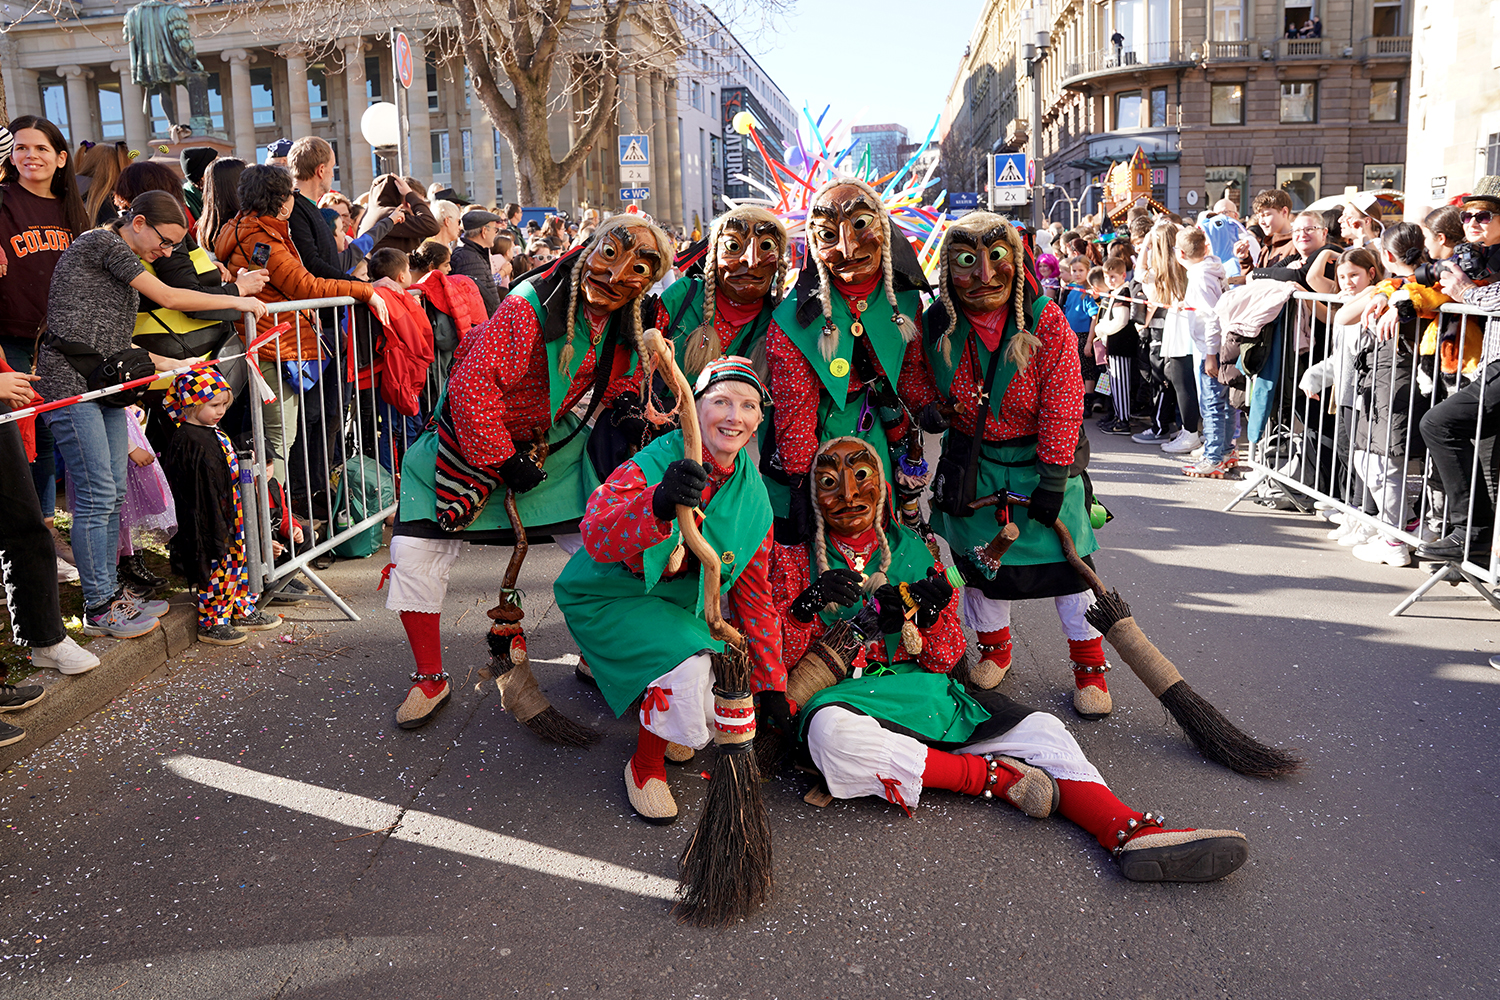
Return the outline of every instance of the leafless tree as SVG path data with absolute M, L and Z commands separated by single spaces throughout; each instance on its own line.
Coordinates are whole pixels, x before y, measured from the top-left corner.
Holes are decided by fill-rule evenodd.
M 986 157 L 987 150 L 976 144 L 975 137 L 966 120 L 960 119 L 951 126 L 941 142 L 941 156 L 939 172 L 947 189 L 951 191 L 983 191 L 986 181 Z

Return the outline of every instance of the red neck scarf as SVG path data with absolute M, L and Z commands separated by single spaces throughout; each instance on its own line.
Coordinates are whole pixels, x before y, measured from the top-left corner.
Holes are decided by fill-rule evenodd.
M 721 292 L 716 294 L 714 304 L 716 319 L 722 316 L 735 330 L 739 330 L 756 318 L 764 306 L 765 299 L 756 300 L 752 305 L 742 305 Z
M 853 312 L 853 302 L 868 298 L 882 282 L 882 272 L 877 271 L 875 275 L 865 282 L 858 284 L 845 283 L 830 275 L 833 286 L 846 300 Z
M 991 351 L 998 349 L 1003 335 L 1005 323 L 1009 314 L 1009 307 L 985 313 L 976 313 L 964 308 L 963 313 L 986 348 Z

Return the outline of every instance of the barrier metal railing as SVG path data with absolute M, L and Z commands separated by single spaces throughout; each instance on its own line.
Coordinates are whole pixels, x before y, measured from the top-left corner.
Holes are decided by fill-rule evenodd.
M 1496 555 L 1490 545 L 1474 545 L 1476 517 L 1495 538 L 1494 492 L 1500 456 L 1496 446 L 1500 417 L 1486 423 L 1481 393 L 1472 429 L 1462 429 L 1471 458 L 1467 472 L 1467 502 L 1463 510 L 1454 509 L 1422 432 L 1422 417 L 1469 386 L 1469 394 L 1500 379 L 1500 358 L 1484 354 L 1482 317 L 1496 322 L 1496 315 L 1457 302 L 1441 306 L 1440 335 L 1431 354 L 1423 353 L 1422 339 L 1429 321 L 1405 324 L 1392 339 L 1382 340 L 1371 329 L 1335 323 L 1341 300 L 1337 296 L 1300 291 L 1294 294 L 1275 323 L 1263 330 L 1265 361 L 1247 384 L 1249 474 L 1242 492 L 1223 509 L 1227 512 L 1254 496 L 1264 504 L 1310 513 L 1319 505 L 1339 512 L 1385 538 L 1413 548 L 1448 535 L 1459 525 L 1468 526 L 1461 557 L 1442 560 L 1425 580 L 1389 613 L 1398 617 L 1442 582 L 1468 582 L 1480 597 L 1460 594 L 1451 599 L 1484 599 L 1500 611 Z M 1455 372 L 1442 371 L 1444 354 L 1457 358 Z M 1444 413 L 1443 427 L 1461 426 L 1451 421 L 1452 405 Z M 1468 371 L 1464 360 L 1476 356 L 1478 366 Z M 1439 445 L 1453 452 L 1452 440 Z
M 256 375 L 244 372 L 253 438 L 248 467 L 241 477 L 253 476 L 254 511 L 245 510 L 251 590 L 266 599 L 281 595 L 299 572 L 319 591 L 296 596 L 327 600 L 352 621 L 360 618 L 317 574 L 314 562 L 331 553 L 361 555 L 381 544 L 371 536 L 397 508 L 400 457 L 422 431 L 427 415 L 404 416 L 381 397 L 381 361 L 376 339 L 381 327 L 366 308 L 347 296 L 270 304 L 264 324 L 290 322 L 293 329 L 261 348 Z M 440 391 L 445 373 L 437 372 L 424 402 Z M 247 337 L 254 338 L 256 319 L 245 315 Z M 274 401 L 262 402 L 262 386 L 274 394 Z

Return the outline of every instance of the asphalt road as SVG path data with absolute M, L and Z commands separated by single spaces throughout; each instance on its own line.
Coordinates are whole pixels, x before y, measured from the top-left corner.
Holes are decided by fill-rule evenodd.
M 1111 674 L 1116 713 L 1096 724 L 1072 717 L 1065 648 L 1048 601 L 1021 606 L 1009 694 L 1060 713 L 1121 798 L 1187 825 L 1240 828 L 1251 839 L 1251 862 L 1219 884 L 1130 884 L 1089 836 L 1059 817 L 1037 822 L 998 804 L 932 792 L 911 819 L 878 799 L 807 806 L 808 778 L 788 774 L 765 786 L 775 843 L 778 887 L 768 908 L 722 933 L 681 926 L 668 914 L 676 864 L 702 800 L 701 763 L 671 774 L 685 820 L 659 829 L 631 816 L 620 776 L 636 730 L 572 677 L 573 646 L 549 597 L 560 554 L 539 545 L 523 570 L 535 672 L 557 707 L 607 733 L 591 751 L 544 746 L 466 676 L 484 663 L 485 616 L 508 551 L 468 550 L 456 567 L 443 631 L 458 693 L 433 726 L 406 734 L 391 721 L 411 664 L 399 622 L 374 589 L 383 558 L 341 563 L 326 574 L 364 619 L 350 624 L 319 605 L 289 610 L 291 644 L 266 635 L 230 650 L 199 646 L 0 778 L 0 997 L 599 997 L 618 998 L 1123 997 L 1386 998 L 1498 996 L 1496 817 L 1497 616 L 1480 602 L 1423 604 L 1399 620 L 1385 614 L 1421 574 L 1356 562 L 1307 517 L 1247 505 L 1223 515 L 1237 484 L 1185 481 L 1158 451 L 1109 438 L 1095 443 L 1095 483 L 1118 517 L 1101 533 L 1100 574 L 1128 597 L 1143 628 L 1201 693 L 1258 736 L 1305 753 L 1305 773 L 1283 782 L 1247 779 L 1201 759 L 1141 684 L 1124 669 Z

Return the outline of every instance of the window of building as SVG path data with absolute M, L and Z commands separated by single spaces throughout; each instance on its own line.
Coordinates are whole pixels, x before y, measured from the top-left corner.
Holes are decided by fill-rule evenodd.
M 365 62 L 367 102 L 371 104 L 377 103 L 383 100 L 383 83 L 380 56 L 367 56 Z
M 1364 164 L 1362 190 L 1379 190 L 1404 191 L 1404 164 Z
M 1244 41 L 1243 27 L 1244 21 L 1244 0 L 1213 0 L 1212 15 L 1212 38 L 1217 41 Z
M 308 67 L 307 73 L 308 95 L 311 119 L 317 121 L 329 119 L 329 87 L 326 74 L 326 66 L 320 63 Z
M 1280 109 L 1280 121 L 1284 123 L 1316 122 L 1316 100 L 1317 84 L 1313 82 L 1283 82 L 1281 86 Z
M 1168 91 L 1165 86 L 1151 89 L 1150 116 L 1150 125 L 1154 128 L 1165 127 L 1167 123 Z
M 1486 169 L 1485 173 L 1491 175 L 1500 174 L 1500 133 L 1492 133 L 1488 135 L 1485 152 L 1486 156 Z
M 1205 192 L 1204 207 L 1210 209 L 1219 201 L 1226 198 L 1235 203 L 1243 217 L 1248 215 L 1249 210 L 1248 187 L 1248 168 L 1241 166 L 1207 168 L 1205 174 Z
M 1298 166 L 1277 169 L 1276 178 L 1276 186 L 1291 197 L 1294 212 L 1300 212 L 1320 197 L 1321 167 Z
M 693 108 L 700 111 L 704 110 L 703 107 L 703 88 L 701 83 L 697 81 L 692 81 L 690 85 L 690 103 Z
M 1399 80 L 1372 80 L 1370 86 L 1369 120 L 1376 121 L 1396 122 L 1400 120 L 1400 98 L 1401 86 Z
M 123 107 L 118 79 L 114 81 L 102 82 L 98 85 L 99 117 L 101 129 L 101 141 L 108 142 L 125 138 Z
M 152 133 L 152 137 L 167 137 L 169 133 L 171 123 L 164 107 L 160 93 L 153 93 L 150 97 L 150 110 L 149 114 Z
M 460 146 L 461 160 L 459 167 L 461 173 L 469 173 L 473 160 L 473 146 L 472 131 L 464 128 L 461 132 L 461 142 Z
M 1141 53 L 1146 41 L 1145 19 L 1146 11 L 1143 0 L 1115 0 L 1112 10 L 1111 25 L 1111 42 L 1122 66 L 1142 62 Z
M 437 60 L 434 54 L 428 53 L 426 57 L 426 79 L 427 107 L 429 111 L 440 111 L 440 92 L 438 66 Z
M 493 133 L 494 163 L 494 168 L 498 176 L 503 169 L 501 159 L 501 149 L 502 137 L 497 129 L 492 129 Z M 497 191 L 498 189 L 498 180 L 497 182 Z
M 451 175 L 451 152 L 449 134 L 447 130 L 430 132 L 430 150 L 434 174 Z
M 1211 89 L 1211 125 L 1244 125 L 1244 83 L 1212 84 Z
M 1115 126 L 1116 130 L 1138 128 L 1142 127 L 1142 99 L 1140 91 L 1119 92 L 1115 97 Z
M 464 69 L 463 83 L 464 91 L 464 104 L 466 109 L 472 106 L 473 89 L 472 80 L 472 75 L 466 63 Z
M 251 95 L 251 103 L 253 111 L 253 121 L 255 126 L 275 125 L 277 120 L 274 97 L 272 72 L 270 68 L 250 69 Z
M 1402 22 L 1402 12 L 1403 0 L 1374 0 L 1372 11 L 1372 35 L 1378 37 L 1398 37 L 1404 34 Z
M 56 77 L 40 77 L 39 82 L 40 94 L 43 106 L 43 115 L 55 124 L 70 141 L 73 145 L 67 105 L 65 84 Z
M 1302 32 L 1316 12 L 1313 0 L 1287 0 L 1284 10 L 1284 34 L 1286 38 L 1303 37 Z
M 224 96 L 220 74 L 216 72 L 207 74 L 207 93 L 211 122 L 214 130 L 224 132 L 226 126 Z

